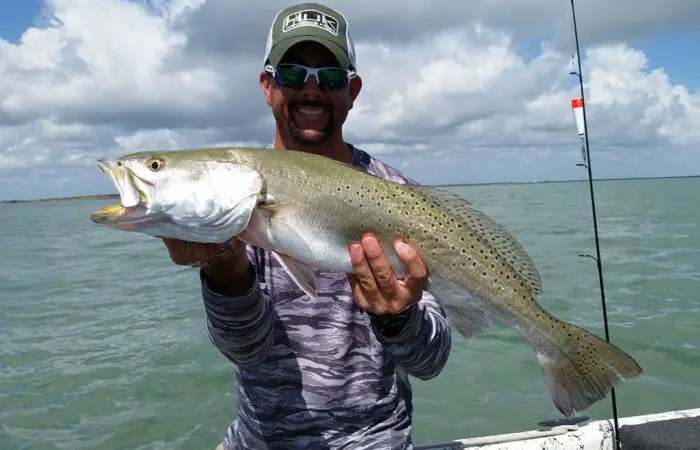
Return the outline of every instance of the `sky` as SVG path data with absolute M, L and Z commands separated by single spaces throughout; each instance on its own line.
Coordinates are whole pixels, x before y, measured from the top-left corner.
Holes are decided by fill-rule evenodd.
M 253 3 L 236 0 L 4 0 L 0 22 L 0 200 L 56 197 L 117 192 L 95 162 L 134 151 L 239 145 L 267 147 L 273 139 L 274 122 L 257 84 L 269 25 L 276 12 L 292 3 L 273 0 Z M 580 95 L 577 77 L 568 74 L 575 45 L 569 0 L 498 0 L 463 2 L 330 0 L 324 3 L 339 10 L 348 18 L 364 86 L 344 127 L 345 139 L 425 184 L 448 184 L 583 179 L 587 175 L 581 167 L 581 146 L 569 100 Z M 700 175 L 700 0 L 579 0 L 576 5 L 593 176 L 599 178 Z

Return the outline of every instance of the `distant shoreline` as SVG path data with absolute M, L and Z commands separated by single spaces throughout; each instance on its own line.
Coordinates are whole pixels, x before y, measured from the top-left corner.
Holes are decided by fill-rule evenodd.
M 45 202 L 60 202 L 84 200 L 119 199 L 119 194 L 96 194 L 94 195 L 86 195 L 78 196 L 49 198 L 22 200 L 0 200 L 0 204 L 28 203 Z M 584 182 L 588 179 L 572 179 L 570 180 L 553 180 L 531 181 L 495 182 L 456 183 L 440 184 L 434 184 L 431 186 L 440 187 L 477 186 L 502 185 L 515 185 L 538 184 Z M 669 176 L 647 177 L 613 178 L 598 178 L 594 179 L 595 182 L 602 181 L 620 181 L 643 180 L 671 179 L 690 178 L 699 178 L 700 175 L 687 175 L 683 176 Z
M 40 199 L 20 200 L 0 200 L 0 203 L 6 204 L 19 203 L 51 202 L 60 202 L 82 200 L 110 199 L 119 199 L 119 194 L 97 194 L 95 195 L 89 195 L 66 197 L 44 198 Z
M 583 178 L 581 179 L 559 180 L 525 181 L 501 182 L 487 182 L 465 183 L 436 184 L 432 186 L 441 187 L 472 186 L 503 185 L 514 185 L 537 184 L 569 183 L 576 182 L 587 182 L 588 178 Z M 645 180 L 677 179 L 692 178 L 700 178 L 700 175 L 681 175 L 679 176 L 668 176 L 646 177 L 613 178 L 594 178 L 593 182 L 606 181 L 622 181 Z

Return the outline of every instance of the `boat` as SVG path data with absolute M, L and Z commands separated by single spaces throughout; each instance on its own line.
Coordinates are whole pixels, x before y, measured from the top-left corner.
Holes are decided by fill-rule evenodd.
M 614 422 L 612 418 L 608 420 L 588 421 L 577 424 L 555 424 L 554 426 L 520 432 L 462 439 L 452 441 L 419 445 L 414 446 L 414 450 L 455 450 L 469 449 L 492 450 L 564 449 L 597 450 L 616 450 Z M 680 410 L 618 418 L 620 445 L 624 449 L 700 449 L 700 408 Z

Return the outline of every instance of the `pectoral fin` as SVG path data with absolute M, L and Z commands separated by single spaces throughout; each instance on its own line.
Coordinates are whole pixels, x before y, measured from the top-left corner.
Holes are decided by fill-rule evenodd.
M 315 275 L 312 267 L 304 263 L 285 255 L 274 252 L 272 253 L 285 270 L 300 288 L 303 291 L 313 299 L 317 299 L 317 292 L 316 288 Z
M 265 203 L 258 204 L 258 208 L 267 211 L 271 215 L 278 215 L 282 216 L 286 215 L 291 214 L 297 211 L 297 206 L 291 204 Z

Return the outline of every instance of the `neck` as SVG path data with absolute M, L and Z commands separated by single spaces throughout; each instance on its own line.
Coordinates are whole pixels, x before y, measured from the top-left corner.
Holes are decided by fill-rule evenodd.
M 277 129 L 273 143 L 273 147 L 277 149 L 294 150 L 317 154 L 328 157 L 332 159 L 347 163 L 351 163 L 352 159 L 352 152 L 350 147 L 344 141 L 340 135 L 323 145 L 317 146 L 305 146 L 297 142 L 290 137 L 284 138 Z

